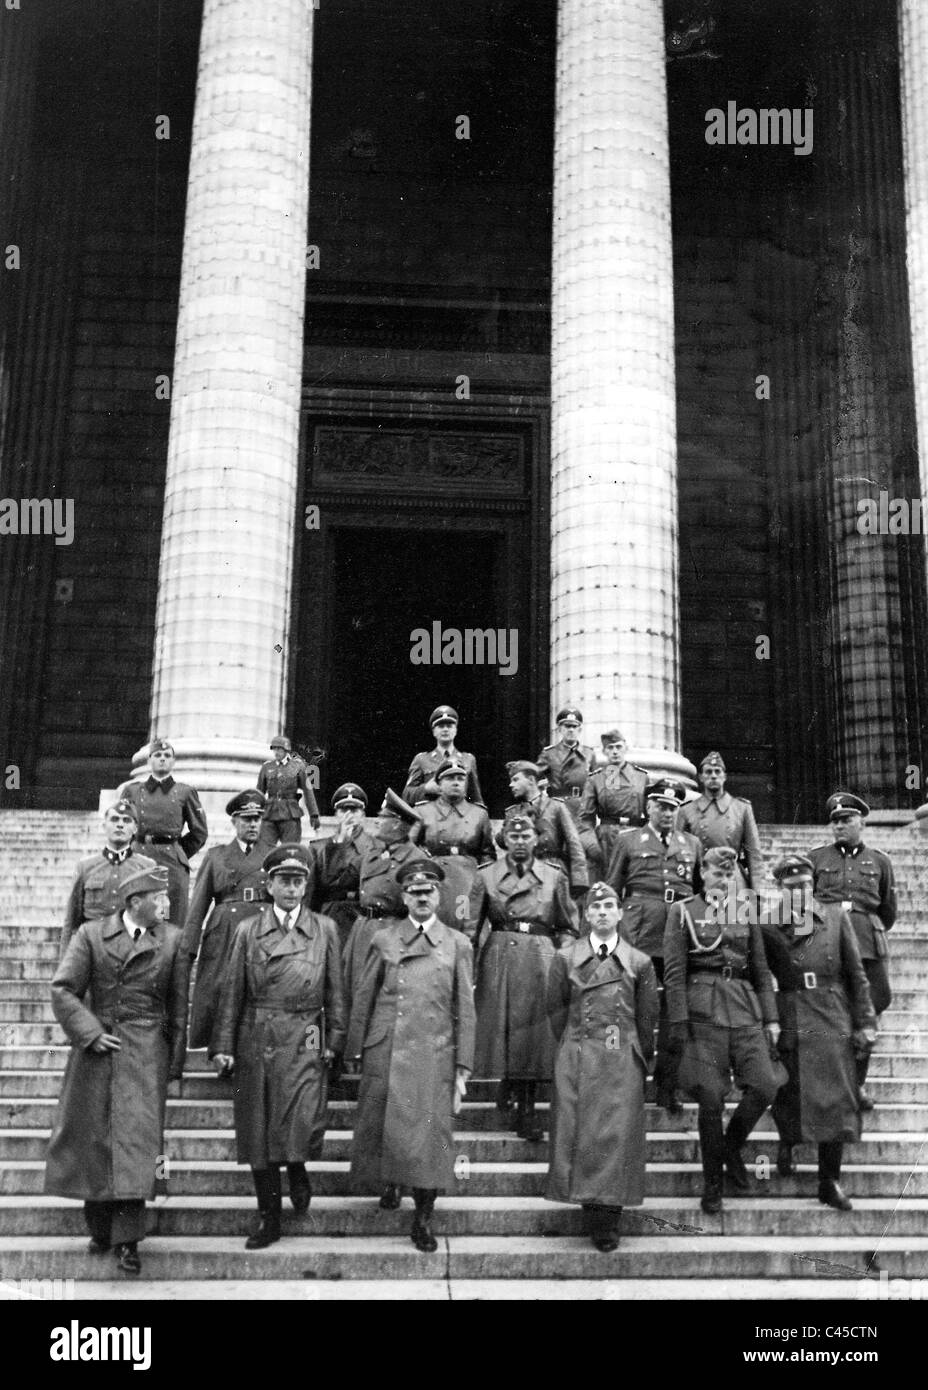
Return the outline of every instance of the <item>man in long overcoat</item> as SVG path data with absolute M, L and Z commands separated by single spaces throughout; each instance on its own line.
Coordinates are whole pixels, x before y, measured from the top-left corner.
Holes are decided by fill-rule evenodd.
M 362 1062 L 351 1166 L 351 1186 L 362 1192 L 381 1191 L 385 1186 L 411 1188 L 416 1206 L 411 1238 L 417 1249 L 427 1253 L 438 1249 L 430 1223 L 437 1193 L 450 1187 L 454 1180 L 453 1112 L 462 1100 L 473 1061 L 475 1019 L 472 988 L 472 948 L 466 937 L 437 918 L 442 867 L 422 857 L 405 863 L 397 872 L 407 916 L 387 923 L 373 938 L 354 1008 L 346 1051 Z
M 573 821 L 577 822 L 587 780 L 596 765 L 595 749 L 580 742 L 583 720 L 581 712 L 576 707 L 566 707 L 558 712 L 556 719 L 557 741 L 543 748 L 535 761 L 542 775 L 547 779 L 547 790 L 552 797 L 562 801 Z
M 778 1093 L 771 1110 L 780 1135 L 777 1166 L 782 1175 L 794 1173 L 792 1146 L 810 1140 L 818 1145 L 818 1201 L 842 1211 L 851 1210 L 851 1203 L 839 1185 L 843 1144 L 861 1138 L 861 1111 L 857 1082 L 856 1057 L 870 1053 L 876 1038 L 876 1019 L 853 925 L 847 912 L 837 903 L 822 905 L 813 901 L 813 863 L 803 854 L 786 855 L 772 871 L 782 890 L 777 926 L 789 952 L 792 980 L 779 979 L 780 1057 L 787 1067 L 788 1080 Z
M 347 782 L 336 789 L 331 799 L 336 821 L 335 835 L 314 844 L 313 880 L 311 889 L 313 909 L 333 919 L 338 927 L 341 949 L 345 946 L 352 927 L 358 916 L 361 864 L 374 845 L 372 837 L 363 826 L 368 799 L 363 789 L 357 783 Z
M 506 813 L 521 813 L 531 816 L 536 834 L 535 857 L 560 867 L 567 877 L 572 896 L 579 901 L 584 897 L 589 885 L 586 857 L 574 819 L 563 800 L 549 795 L 538 785 L 542 773 L 539 766 L 526 760 L 513 760 L 506 765 L 511 791 L 518 800 L 506 809 Z M 496 837 L 496 843 L 505 848 L 505 830 L 501 828 Z
M 578 935 L 578 914 L 562 870 L 534 856 L 537 839 L 533 819 L 516 807 L 508 811 L 504 823 L 505 857 L 479 870 L 474 885 L 472 916 L 476 924 L 478 947 L 483 926 L 490 927 L 482 949 L 478 950 L 476 998 L 477 1018 L 476 1068 L 478 1075 L 503 1078 L 506 1097 L 514 1096 L 516 1103 L 515 1129 L 520 1137 L 536 1142 L 543 1137 L 543 1127 L 535 1112 L 537 1082 L 551 1079 L 553 1064 L 553 1041 L 546 1013 L 547 975 L 556 950 Z
M 618 1223 L 624 1206 L 641 1204 L 644 1194 L 646 1137 L 644 1091 L 645 1078 L 654 1054 L 654 1031 L 659 1013 L 656 976 L 650 958 L 621 940 L 618 931 L 621 913 L 614 888 L 597 882 L 588 895 L 584 919 L 589 932 L 557 951 L 548 974 L 547 1012 L 558 1047 L 555 1062 L 547 1199 L 582 1204 L 588 1231 L 596 1248 L 608 1254 L 618 1246 Z
M 135 841 L 142 853 L 169 869 L 170 921 L 182 929 L 185 922 L 189 895 L 190 861 L 206 843 L 208 836 L 207 819 L 197 792 L 193 787 L 174 779 L 175 752 L 170 740 L 156 736 L 149 746 L 149 777 L 143 782 L 129 781 L 119 789 L 118 799 L 127 801 L 132 806 L 137 822 Z
M 226 805 L 226 813 L 231 817 L 235 833 L 231 843 L 208 850 L 198 873 L 184 928 L 183 947 L 191 961 L 197 959 L 189 1028 L 189 1048 L 196 1049 L 209 1047 L 218 1009 L 224 973 L 231 955 L 233 939 L 239 922 L 252 915 L 268 900 L 262 860 L 264 856 L 258 843 L 267 798 L 257 789 L 249 789 L 234 796 Z
M 84 923 L 75 933 L 52 981 L 52 1007 L 71 1044 L 57 1115 L 49 1143 L 44 1192 L 83 1200 L 92 1254 L 114 1249 L 118 1267 L 136 1275 L 141 1266 L 136 1245 L 145 1235 L 145 1199 L 152 1197 L 164 1150 L 164 1119 L 168 1082 L 181 1076 L 185 1057 L 188 965 L 179 929 L 166 921 L 169 901 L 167 869 L 158 865 L 138 870 L 122 883 L 123 911 Z
M 421 821 L 412 827 L 411 842 L 426 847 L 434 861 L 440 863 L 444 871 L 444 880 L 440 888 L 439 917 L 472 939 L 476 925 L 470 915 L 470 899 L 477 870 L 482 864 L 495 862 L 497 856 L 486 808 L 465 799 L 467 767 L 452 759 L 442 764 L 435 773 L 439 792 L 438 797 L 420 802 L 417 808 Z
M 135 852 L 132 841 L 136 828 L 136 813 L 128 801 L 120 800 L 109 807 L 103 814 L 105 842 L 101 852 L 80 861 L 68 898 L 60 939 L 59 958 L 63 956 L 74 933 L 83 922 L 111 915 L 122 908 L 121 887 L 123 880 L 141 868 L 151 867 L 155 863 L 153 859 Z
M 303 902 L 310 874 L 309 850 L 291 842 L 274 847 L 263 861 L 272 902 L 238 925 L 225 978 L 211 1049 L 217 1072 L 232 1075 L 238 1161 L 252 1167 L 259 1212 L 258 1226 L 246 1242 L 246 1249 L 261 1249 L 281 1239 L 281 1165 L 286 1165 L 292 1206 L 302 1215 L 311 1201 L 311 1187 L 304 1162 L 322 1157 L 329 1067 L 343 1050 L 346 1029 L 337 930 L 334 921 L 309 910 Z

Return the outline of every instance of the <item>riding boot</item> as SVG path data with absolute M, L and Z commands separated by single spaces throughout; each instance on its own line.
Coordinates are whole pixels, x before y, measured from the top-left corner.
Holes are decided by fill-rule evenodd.
M 744 1093 L 729 1123 L 724 1142 L 724 1167 L 730 1185 L 738 1192 L 747 1193 L 751 1191 L 751 1183 L 740 1151 L 766 1107 L 766 1103 L 755 1091 L 748 1089 Z
M 299 1214 L 305 1214 L 309 1206 L 312 1194 L 310 1181 L 304 1163 L 288 1163 L 287 1168 L 289 1192 L 291 1203 L 295 1211 Z
M 724 1146 L 721 1111 L 699 1107 L 698 1125 L 704 1185 L 701 1207 L 707 1214 L 718 1214 L 722 1208 L 722 1190 Z
M 849 1211 L 853 1209 L 852 1204 L 840 1186 L 838 1180 L 840 1176 L 843 1146 L 838 1140 L 818 1144 L 818 1170 L 819 1182 L 818 1193 L 819 1201 L 840 1211 Z
M 259 1221 L 253 1234 L 246 1239 L 245 1248 L 251 1250 L 265 1248 L 280 1239 L 281 1207 L 281 1178 L 279 1166 L 264 1169 L 253 1169 L 253 1178 L 258 1203 Z
M 424 1253 L 434 1253 L 438 1248 L 438 1244 L 430 1225 L 437 1193 L 436 1189 L 413 1188 L 415 1211 L 411 1232 L 411 1239 L 416 1248 Z
M 519 1106 L 519 1120 L 517 1133 L 521 1138 L 534 1142 L 540 1141 L 543 1137 L 543 1124 L 535 1112 L 536 1082 L 522 1082 Z

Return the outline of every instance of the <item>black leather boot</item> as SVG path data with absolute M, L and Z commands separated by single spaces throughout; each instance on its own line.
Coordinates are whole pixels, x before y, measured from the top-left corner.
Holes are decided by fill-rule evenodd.
M 781 1140 L 778 1144 L 776 1165 L 779 1176 L 788 1177 L 796 1175 L 797 1167 L 793 1155 L 793 1145 Z
M 395 1210 L 399 1208 L 401 1204 L 401 1194 L 400 1189 L 397 1185 L 389 1184 L 384 1187 L 383 1192 L 379 1201 L 379 1207 L 384 1210 Z
M 724 1168 L 729 1185 L 739 1193 L 746 1194 L 752 1192 L 752 1185 L 742 1157 L 741 1149 L 766 1108 L 766 1103 L 755 1091 L 748 1089 L 744 1093 L 729 1123 L 724 1142 Z
M 281 1234 L 281 1178 L 279 1166 L 261 1170 L 253 1169 L 253 1178 L 258 1202 L 259 1220 L 256 1229 L 246 1240 L 245 1248 L 249 1250 L 262 1249 L 278 1241 Z
M 438 1248 L 438 1243 L 431 1229 L 431 1221 L 437 1190 L 415 1188 L 413 1192 L 415 1211 L 411 1233 L 412 1242 L 418 1250 L 424 1253 L 434 1253 Z
M 820 1202 L 840 1211 L 849 1211 L 853 1209 L 852 1204 L 840 1186 L 838 1180 L 840 1176 L 843 1146 L 840 1142 L 819 1143 L 818 1152 L 818 1163 L 819 1175 L 818 1198 Z
M 127 1273 L 135 1275 L 141 1271 L 141 1262 L 137 1249 L 137 1241 L 119 1243 L 114 1248 L 117 1267 Z
M 496 1108 L 507 1123 L 511 1120 L 512 1110 L 512 1099 L 510 1082 L 505 1077 L 500 1080 L 497 1090 L 495 1101 Z
M 518 1136 L 532 1142 L 538 1142 L 542 1140 L 544 1132 L 542 1122 L 535 1112 L 536 1082 L 521 1082 L 521 1097 L 519 1103 L 519 1115 L 517 1131 Z
M 722 1209 L 723 1151 L 722 1111 L 699 1108 L 698 1124 L 704 1181 L 704 1189 L 701 1201 L 701 1209 L 708 1214 L 718 1214 Z
M 619 1224 L 623 1208 L 588 1205 L 583 1208 L 586 1215 L 588 1232 L 593 1246 L 602 1253 L 613 1253 L 619 1246 Z
M 305 1214 L 310 1204 L 312 1193 L 310 1180 L 305 1167 L 302 1163 L 291 1163 L 287 1165 L 288 1182 L 290 1199 L 294 1210 L 299 1214 Z

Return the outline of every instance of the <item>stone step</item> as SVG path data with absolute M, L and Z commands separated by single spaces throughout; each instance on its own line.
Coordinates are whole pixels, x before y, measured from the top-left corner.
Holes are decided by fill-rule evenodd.
M 473 1164 L 527 1164 L 548 1162 L 547 1142 L 535 1144 L 506 1131 L 458 1131 L 454 1134 L 455 1160 L 461 1164 L 463 1174 Z M 919 1146 L 928 1146 L 928 1133 L 913 1130 L 865 1133 L 860 1141 L 844 1146 L 847 1163 L 898 1164 L 917 1162 Z M 235 1158 L 235 1141 L 231 1128 L 209 1129 L 166 1130 L 164 1144 L 169 1162 L 217 1162 Z M 697 1162 L 700 1158 L 696 1130 L 679 1130 L 653 1131 L 647 1135 L 647 1157 L 653 1163 Z M 50 1129 L 17 1127 L 0 1129 L 0 1159 L 10 1161 L 41 1160 L 45 1156 Z M 352 1135 L 350 1130 L 328 1130 L 325 1136 L 322 1162 L 348 1162 L 352 1151 Z M 744 1148 L 745 1161 L 754 1164 L 759 1154 L 770 1160 L 774 1136 L 772 1130 L 766 1134 L 754 1133 Z
M 479 1197 L 543 1196 L 547 1177 L 546 1146 L 539 1145 L 539 1161 L 531 1163 L 469 1163 L 465 1177 L 456 1179 L 454 1196 Z M 845 1162 L 841 1182 L 852 1196 L 898 1200 L 928 1197 L 928 1164 L 914 1159 L 895 1164 Z M 254 1198 L 250 1169 L 227 1159 L 220 1161 L 171 1163 L 168 1195 L 233 1195 Z M 698 1199 L 702 1191 L 702 1171 L 698 1161 L 647 1163 L 647 1191 L 649 1196 Z M 43 1159 L 0 1159 L 0 1194 L 24 1196 L 42 1194 L 45 1165 Z M 349 1162 L 325 1161 L 307 1164 L 314 1192 L 321 1196 L 347 1195 Z M 783 1180 L 772 1170 L 769 1188 L 779 1196 L 803 1198 L 811 1203 L 816 1196 L 816 1164 L 800 1161 L 798 1175 Z M 769 1190 L 757 1180 L 754 1185 L 757 1192 Z
M 245 1252 L 241 1237 L 151 1237 L 142 1249 L 146 1279 L 169 1280 L 232 1278 L 243 1279 L 340 1279 L 505 1278 L 571 1279 L 609 1276 L 619 1278 L 780 1278 L 861 1279 L 872 1265 L 872 1236 L 772 1236 L 759 1244 L 755 1236 L 700 1235 L 630 1236 L 610 1255 L 599 1254 L 587 1241 L 568 1237 L 507 1236 L 439 1236 L 439 1250 L 430 1256 L 415 1250 L 408 1238 L 399 1236 L 292 1237 L 259 1252 Z M 14 1236 L 0 1238 L 0 1268 L 6 1280 L 45 1278 L 88 1280 L 100 1277 L 102 1260 L 87 1253 L 85 1237 Z M 920 1277 L 928 1259 L 928 1237 L 887 1238 L 879 1247 L 880 1268 L 893 1277 Z
M 696 1234 L 778 1236 L 868 1236 L 872 1239 L 928 1236 L 928 1199 L 857 1198 L 852 1213 L 839 1213 L 810 1198 L 764 1196 L 726 1200 L 720 1218 L 707 1218 L 693 1198 L 647 1198 L 642 1206 L 624 1211 L 620 1231 L 627 1236 Z M 543 1197 L 440 1197 L 437 1224 L 444 1235 L 583 1235 L 583 1219 L 580 1207 L 547 1202 Z M 303 1218 L 293 1213 L 284 1197 L 284 1228 L 287 1239 L 292 1235 L 341 1236 L 364 1235 L 375 1237 L 408 1233 L 413 1204 L 407 1195 L 398 1211 L 384 1213 L 372 1197 L 314 1197 L 309 1211 Z M 176 1237 L 236 1236 L 248 1233 L 254 1222 L 256 1205 L 253 1196 L 171 1197 L 149 1204 L 149 1232 L 153 1235 Z M 0 1197 L 0 1236 L 80 1236 L 86 1234 L 81 1204 L 57 1197 Z
M 54 1122 L 61 1082 L 54 1073 L 31 1073 L 49 1083 L 45 1096 L 37 1094 L 35 1087 L 24 1095 L 4 1094 L 4 1075 L 0 1072 L 0 1134 L 7 1129 L 49 1129 Z M 205 1097 L 168 1098 L 166 1126 L 173 1130 L 231 1130 L 233 1124 L 231 1096 L 224 1081 Z M 868 1133 L 928 1132 L 928 1104 L 889 1104 L 880 1102 L 866 1117 L 865 1126 Z M 500 1114 L 492 1102 L 466 1102 L 455 1120 L 459 1131 L 498 1134 L 503 1132 Z M 653 1104 L 646 1107 L 648 1134 L 697 1133 L 697 1106 L 687 1102 L 682 1118 L 674 1118 Z M 344 1132 L 353 1128 L 356 1111 L 355 1101 L 329 1100 L 326 1115 L 326 1129 Z M 752 1132 L 757 1138 L 770 1136 L 768 1142 L 775 1141 L 776 1128 L 768 1111 Z M 543 1117 L 549 1114 L 549 1106 L 543 1102 L 537 1109 Z M 727 1107 L 730 1113 L 736 1107 L 733 1099 Z

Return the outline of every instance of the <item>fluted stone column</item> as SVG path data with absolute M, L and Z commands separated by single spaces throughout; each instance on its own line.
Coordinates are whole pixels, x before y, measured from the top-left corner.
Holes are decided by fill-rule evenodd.
M 312 0 L 278 0 L 264 5 L 248 0 L 205 0 L 190 161 L 159 580 L 151 715 L 152 729 L 175 741 L 178 775 L 215 792 L 249 784 L 284 716 L 298 455 L 308 200 L 312 30 Z
M 661 0 L 559 0 L 554 187 L 552 315 L 552 548 L 551 679 L 552 713 L 563 703 L 577 704 L 584 712 L 586 737 L 618 723 L 637 751 L 676 749 L 680 739 L 673 279 L 663 11 Z

